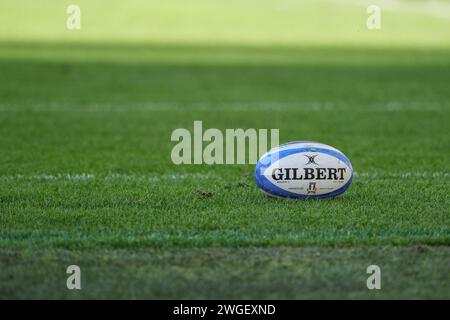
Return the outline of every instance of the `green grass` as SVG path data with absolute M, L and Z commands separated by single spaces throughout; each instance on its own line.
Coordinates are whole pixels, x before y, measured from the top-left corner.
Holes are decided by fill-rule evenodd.
M 110 298 L 119 299 L 165 299 L 169 298 L 186 299 L 313 299 L 324 298 L 405 299 L 413 297 L 425 299 L 434 298 L 447 299 L 449 290 L 448 259 L 450 250 L 447 246 L 419 247 L 406 246 L 391 248 L 374 247 L 364 248 L 327 248 L 317 247 L 295 248 L 256 248 L 252 247 L 236 249 L 226 248 L 188 249 L 181 248 L 163 249 L 132 249 L 104 250 L 100 256 L 98 250 L 56 250 L 50 252 L 46 250 L 32 250 L 18 251 L 0 249 L 0 282 L 0 296 L 15 298 L 33 298 L 45 296 L 50 299 Z M 66 270 L 60 266 L 72 265 L 76 261 L 81 269 L 81 290 L 70 291 L 66 289 Z M 366 268 L 375 262 L 381 267 L 381 290 L 367 290 L 366 285 L 367 277 Z
M 382 31 L 367 31 L 365 6 L 352 1 L 263 2 L 243 1 L 194 1 L 188 8 L 182 3 L 161 4 L 136 1 L 126 2 L 79 2 L 82 9 L 82 31 L 65 30 L 65 2 L 47 1 L 40 5 L 26 1 L 5 1 L 0 4 L 0 250 L 0 298 L 450 298 L 448 249 L 450 242 L 449 180 L 450 140 L 450 50 L 448 5 L 441 3 L 439 9 L 428 9 L 428 2 L 399 2 L 398 7 L 384 10 Z M 273 200 L 258 190 L 252 178 L 253 165 L 173 165 L 170 159 L 172 130 L 182 127 L 192 130 L 193 120 L 202 120 L 204 128 L 280 128 L 280 143 L 296 140 L 317 140 L 340 148 L 351 160 L 356 173 L 352 187 L 340 198 L 316 201 Z M 64 289 L 67 264 L 80 264 L 85 279 L 82 292 L 74 293 Z M 382 267 L 383 287 L 379 293 L 366 290 L 367 265 L 376 263 Z M 212 197 L 198 197 L 198 190 L 212 192 Z M 102 4 L 109 7 L 106 15 Z
M 352 188 L 345 197 L 329 200 L 300 202 L 293 200 L 275 200 L 264 196 L 255 186 L 252 178 L 238 178 L 243 175 L 235 170 L 235 179 L 212 174 L 193 174 L 178 178 L 171 178 L 170 174 L 142 176 L 118 174 L 102 177 L 57 177 L 50 179 L 13 177 L 1 181 L 2 201 L 2 226 L 0 247 L 22 247 L 30 244 L 47 247 L 80 248 L 110 247 L 185 246 L 223 246 L 260 245 L 267 246 L 317 244 L 321 245 L 404 244 L 447 244 L 450 235 L 446 226 L 449 222 L 447 208 L 449 204 L 447 194 L 435 192 L 446 188 L 447 182 L 434 182 L 436 178 L 398 177 L 387 178 L 357 177 Z M 197 189 L 212 192 L 213 196 L 209 198 L 200 198 L 196 193 Z M 391 185 L 395 191 L 388 188 L 384 190 L 386 184 Z

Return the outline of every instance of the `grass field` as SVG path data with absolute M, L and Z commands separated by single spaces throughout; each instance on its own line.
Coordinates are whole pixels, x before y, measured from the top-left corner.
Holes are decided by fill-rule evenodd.
M 82 30 L 68 31 L 65 26 L 67 1 L 41 1 L 9 0 L 0 2 L 0 298 L 441 298 L 450 299 L 450 36 L 450 3 L 437 1 L 380 1 L 383 29 L 376 31 L 366 29 L 366 1 L 229 1 L 209 0 L 159 2 L 155 1 L 77 1 L 82 11 Z M 171 161 L 171 132 L 177 128 L 193 129 L 193 120 L 202 120 L 205 128 L 280 128 L 280 143 L 296 140 L 313 140 L 335 146 L 347 154 L 356 172 L 353 184 L 341 198 L 316 201 L 276 200 L 266 197 L 252 180 L 253 165 L 174 165 Z M 74 292 L 66 289 L 66 266 L 76 264 L 82 268 L 83 290 Z M 372 263 L 382 267 L 382 290 L 369 291 L 366 287 L 366 267 Z M 212 197 L 200 197 L 198 191 L 212 192 Z

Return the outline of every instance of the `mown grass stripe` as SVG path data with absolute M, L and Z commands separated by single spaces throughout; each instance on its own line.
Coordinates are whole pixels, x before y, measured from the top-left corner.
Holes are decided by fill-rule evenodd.
M 352 231 L 321 231 L 278 234 L 269 232 L 251 233 L 246 233 L 234 231 L 190 233 L 182 232 L 173 233 L 153 232 L 148 232 L 140 234 L 126 233 L 86 234 L 50 233 L 43 234 L 28 232 L 0 233 L 0 247 L 58 247 L 69 248 L 73 247 L 82 248 L 100 247 L 104 248 L 139 247 L 204 247 L 217 246 L 221 247 L 234 246 L 244 247 L 249 246 L 260 246 L 264 247 L 317 245 L 328 246 L 342 245 L 363 246 L 377 244 L 406 245 L 418 244 L 437 245 L 447 245 L 450 241 L 450 232 L 446 230 L 414 230 L 406 231 L 393 229 L 380 232 Z
M 184 103 L 151 102 L 149 103 L 136 103 L 132 105 L 100 104 L 89 104 L 82 107 L 76 107 L 62 103 L 53 104 L 49 103 L 42 104 L 38 102 L 30 105 L 22 106 L 0 104 L 0 112 L 11 113 L 21 112 L 50 113 L 115 113 L 138 112 L 185 112 L 189 113 L 194 112 L 208 112 L 212 110 L 215 112 L 271 112 L 275 111 L 292 112 L 320 112 L 343 111 L 349 111 L 361 113 L 386 112 L 444 112 L 450 110 L 450 104 L 437 101 L 390 101 L 382 103 L 366 103 L 364 108 L 359 108 L 344 102 L 334 102 L 313 101 L 311 102 L 298 102 L 294 103 L 278 102 L 266 103 L 268 102 L 241 102 L 215 103 L 213 108 L 209 102 Z

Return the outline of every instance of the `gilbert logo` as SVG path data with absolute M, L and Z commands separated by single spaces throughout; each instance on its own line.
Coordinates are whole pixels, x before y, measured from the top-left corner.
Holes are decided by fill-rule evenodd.
M 348 168 L 294 168 L 283 168 L 275 167 L 272 171 L 272 179 L 276 181 L 285 180 L 344 180 L 344 176 Z
M 225 129 L 225 135 L 221 130 L 214 128 L 209 128 L 203 132 L 203 125 L 202 121 L 194 121 L 193 134 L 187 129 L 183 128 L 175 129 L 171 135 L 171 141 L 179 142 L 173 148 L 171 154 L 172 162 L 177 165 L 182 164 L 256 164 L 258 160 L 268 149 L 268 129 L 255 129 L 251 128 L 245 130 L 240 128 L 236 129 Z M 270 129 L 270 141 L 271 149 L 279 145 L 279 129 Z M 208 144 L 204 145 L 205 141 Z
M 319 155 L 305 155 L 306 158 L 307 156 L 308 161 L 305 165 L 313 164 L 318 165 L 315 161 L 315 158 Z

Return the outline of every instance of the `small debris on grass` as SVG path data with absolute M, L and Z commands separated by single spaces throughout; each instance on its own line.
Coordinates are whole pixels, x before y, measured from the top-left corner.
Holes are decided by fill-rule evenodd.
M 214 194 L 211 192 L 204 191 L 200 190 L 197 190 L 196 193 L 197 196 L 200 197 L 205 198 L 210 197 Z
M 426 251 L 427 248 L 426 247 L 421 245 L 417 245 L 415 249 L 416 249 L 416 251 L 421 253 Z

